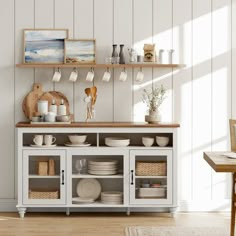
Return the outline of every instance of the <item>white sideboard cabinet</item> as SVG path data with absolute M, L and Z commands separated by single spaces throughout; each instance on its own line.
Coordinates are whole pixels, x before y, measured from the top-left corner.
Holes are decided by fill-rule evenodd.
M 88 208 L 107 209 L 114 212 L 118 207 L 129 214 L 139 208 L 144 208 L 148 213 L 149 209 L 154 209 L 173 213 L 177 207 L 177 129 L 180 124 L 168 123 L 153 124 L 139 123 L 119 123 L 115 122 L 81 123 L 74 123 L 66 125 L 59 124 L 45 125 L 33 125 L 26 122 L 19 122 L 16 126 L 17 134 L 18 184 L 18 202 L 17 207 L 20 217 L 24 217 L 24 215 L 29 208 L 62 208 L 69 215 L 71 209 L 75 210 L 84 211 Z M 101 186 L 102 192 L 111 191 L 117 191 L 122 192 L 122 204 L 106 204 L 102 203 L 100 197 L 94 202 L 90 203 L 74 203 L 73 199 L 77 197 L 77 185 L 81 179 L 95 179 L 99 181 Z M 76 166 L 77 160 L 84 159 L 86 164 L 90 160 L 117 160 L 118 164 L 118 172 L 113 175 L 101 175 L 88 174 L 86 165 L 82 173 L 78 173 Z M 56 146 L 47 147 L 43 146 L 39 147 L 33 145 L 33 137 L 38 134 L 51 134 L 56 137 Z M 69 147 L 64 145 L 69 141 L 67 136 L 73 134 L 87 134 L 87 142 L 92 145 L 86 147 Z M 155 139 L 154 144 L 150 147 L 145 147 L 142 143 L 142 136 L 154 137 L 161 136 L 165 136 L 169 138 L 169 142 L 167 146 L 163 147 L 158 146 Z M 130 145 L 123 147 L 110 147 L 105 145 L 105 137 L 122 137 L 130 139 Z M 161 168 L 159 173 L 155 174 L 155 169 Z

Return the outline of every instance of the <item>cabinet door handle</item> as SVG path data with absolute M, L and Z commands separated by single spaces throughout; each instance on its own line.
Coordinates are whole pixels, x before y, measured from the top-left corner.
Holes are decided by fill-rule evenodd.
M 64 185 L 64 170 L 62 170 L 62 183 L 60 184 Z
M 131 184 L 132 186 L 134 184 L 133 179 L 134 181 L 133 172 L 135 171 L 131 170 Z

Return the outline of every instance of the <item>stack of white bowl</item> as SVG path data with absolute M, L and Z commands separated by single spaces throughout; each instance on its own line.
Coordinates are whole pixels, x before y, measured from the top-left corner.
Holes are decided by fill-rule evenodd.
M 88 173 L 94 175 L 114 175 L 118 173 L 118 164 L 119 164 L 118 160 L 110 160 L 104 159 L 106 160 L 99 159 L 97 160 L 89 160 L 88 163 Z
M 107 146 L 114 147 L 124 147 L 129 145 L 130 143 L 130 139 L 119 137 L 106 137 L 105 139 L 105 143 Z
M 118 191 L 109 191 L 105 192 L 102 192 L 101 195 L 101 202 L 105 204 L 117 205 L 122 204 L 123 200 L 122 201 L 123 197 L 123 193 Z

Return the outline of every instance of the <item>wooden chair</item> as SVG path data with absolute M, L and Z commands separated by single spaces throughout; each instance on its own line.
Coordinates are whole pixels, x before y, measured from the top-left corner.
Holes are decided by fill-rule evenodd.
M 231 120 L 229 120 L 230 126 L 230 134 L 231 146 L 231 150 L 232 152 L 236 152 L 236 120 L 229 119 Z
M 235 190 L 236 180 L 236 173 L 232 173 L 232 194 L 231 211 L 231 223 L 230 236 L 234 236 L 235 226 L 235 219 L 236 205 L 235 207 L 236 201 L 236 194 Z M 231 150 L 232 152 L 236 152 L 236 120 L 229 119 L 230 129 L 230 134 L 231 146 Z

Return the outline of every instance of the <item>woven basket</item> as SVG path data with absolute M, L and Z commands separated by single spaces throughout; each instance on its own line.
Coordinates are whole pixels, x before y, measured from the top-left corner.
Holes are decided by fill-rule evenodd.
M 30 190 L 29 193 L 29 199 L 59 199 L 59 192 L 58 190 L 50 191 L 34 190 Z
M 136 164 L 136 175 L 139 176 L 166 176 L 167 174 L 167 165 L 165 161 L 151 162 L 150 160 L 149 162 L 145 161 L 137 161 Z

